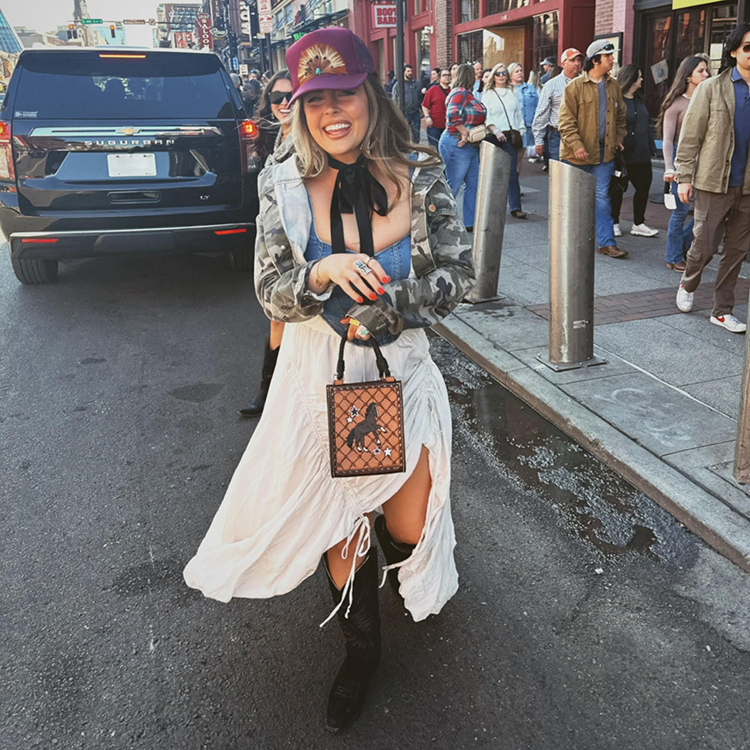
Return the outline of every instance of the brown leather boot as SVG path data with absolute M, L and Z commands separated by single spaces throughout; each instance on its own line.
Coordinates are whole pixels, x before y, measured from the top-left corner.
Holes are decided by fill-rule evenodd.
M 628 252 L 619 248 L 615 245 L 611 245 L 598 248 L 598 253 L 614 258 L 624 258 L 628 256 Z

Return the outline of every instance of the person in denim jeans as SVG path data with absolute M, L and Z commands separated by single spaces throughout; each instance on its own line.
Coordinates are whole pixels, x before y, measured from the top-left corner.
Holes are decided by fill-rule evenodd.
M 614 169 L 616 151 L 621 149 L 627 130 L 626 108 L 619 83 L 610 77 L 614 61 L 614 46 L 605 39 L 594 41 L 587 49 L 583 75 L 566 86 L 559 114 L 559 127 L 561 138 L 561 159 L 594 176 L 596 180 L 596 235 L 599 253 L 614 258 L 625 258 L 629 254 L 616 246 L 609 191 Z
M 471 65 L 464 63 L 458 67 L 451 92 L 446 99 L 446 128 L 440 138 L 438 146 L 440 155 L 445 164 L 446 178 L 454 196 L 458 195 L 461 185 L 465 186 L 463 205 L 464 223 L 468 231 L 473 231 L 479 172 L 479 146 L 468 141 L 468 133 L 471 128 L 484 123 L 486 116 L 486 110 L 483 104 L 470 92 L 476 78 Z
M 684 224 L 689 212 L 690 204 L 679 201 L 675 179 L 674 162 L 677 151 L 677 146 L 684 116 L 693 93 L 699 84 L 710 76 L 707 64 L 701 57 L 691 56 L 682 61 L 671 87 L 664 99 L 657 123 L 657 129 L 663 136 L 663 152 L 665 164 L 664 181 L 670 184 L 670 190 L 675 199 L 676 207 L 672 212 L 669 224 L 666 253 L 666 267 L 681 273 L 686 269 L 685 257 L 693 240 L 693 219 Z

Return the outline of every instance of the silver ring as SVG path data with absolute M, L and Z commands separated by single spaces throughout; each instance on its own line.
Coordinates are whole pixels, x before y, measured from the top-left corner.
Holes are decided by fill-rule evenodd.
M 367 267 L 369 268 L 370 266 L 370 262 L 377 260 L 372 255 L 366 262 Z
M 359 259 L 356 259 L 353 265 L 358 271 L 361 275 L 369 275 L 372 271 L 366 264 Z

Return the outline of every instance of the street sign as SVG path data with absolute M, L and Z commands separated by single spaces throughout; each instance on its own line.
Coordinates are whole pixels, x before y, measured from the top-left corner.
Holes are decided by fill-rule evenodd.
M 102 25 L 104 20 L 100 19 L 84 18 L 85 19 L 81 19 L 81 23 L 84 25 Z
M 146 20 L 144 19 L 125 19 L 122 21 L 123 25 L 146 25 Z
M 266 16 L 272 14 L 272 0 L 258 0 L 258 13 L 260 17 L 262 15 Z
M 273 17 L 270 13 L 267 15 L 263 15 L 259 14 L 259 30 L 261 34 L 271 34 L 273 30 Z
M 213 49 L 213 40 L 211 32 L 211 21 L 209 13 L 198 13 L 196 17 L 197 21 L 198 37 L 199 45 L 202 50 L 204 48 Z
M 389 4 L 373 5 L 373 28 L 396 28 L 396 5 L 395 4 Z

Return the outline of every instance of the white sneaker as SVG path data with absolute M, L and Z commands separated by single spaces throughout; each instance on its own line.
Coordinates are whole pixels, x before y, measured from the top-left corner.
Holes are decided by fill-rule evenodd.
M 614 236 L 617 237 L 622 237 L 622 232 L 619 223 L 616 223 L 612 226 L 614 226 Z
M 651 237 L 658 235 L 658 230 L 651 228 L 644 224 L 638 225 L 633 225 L 629 234 L 638 236 Z
M 677 307 L 682 312 L 687 313 L 691 311 L 693 307 L 694 293 L 690 293 L 685 290 L 681 284 L 678 290 L 676 300 Z
M 727 330 L 734 333 L 745 333 L 747 329 L 747 325 L 740 322 L 733 314 L 728 314 L 716 317 L 712 316 L 710 318 L 710 322 L 718 326 L 724 327 Z

